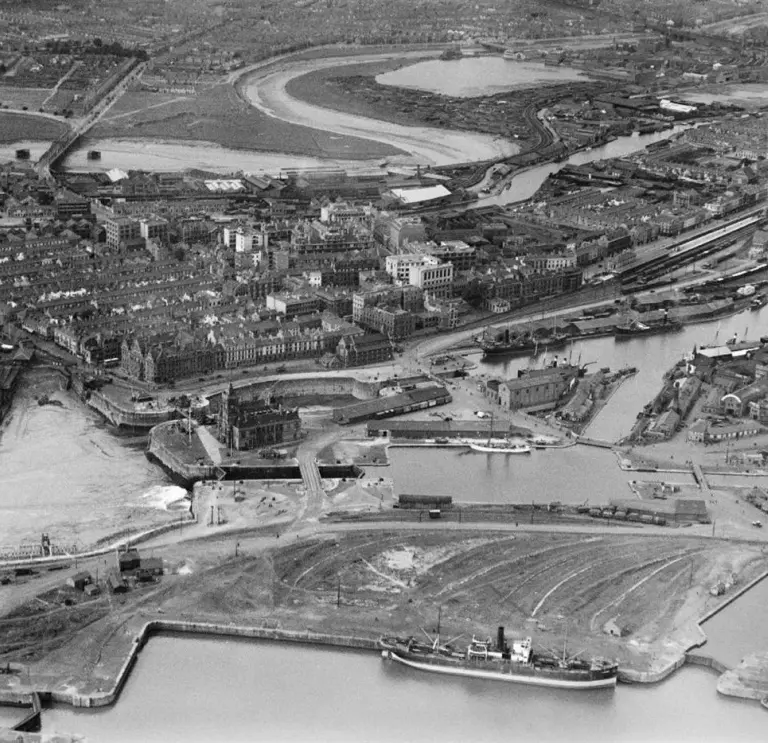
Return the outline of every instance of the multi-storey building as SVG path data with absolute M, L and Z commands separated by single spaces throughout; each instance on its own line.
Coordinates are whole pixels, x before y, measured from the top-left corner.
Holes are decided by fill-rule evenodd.
M 438 258 L 430 258 L 418 265 L 410 265 L 409 270 L 409 276 L 408 283 L 437 298 L 447 298 L 453 295 L 453 264 L 443 264 Z
M 313 294 L 293 294 L 281 293 L 279 294 L 269 294 L 266 298 L 266 305 L 268 309 L 272 309 L 284 316 L 291 317 L 298 315 L 310 313 L 320 309 L 320 303 L 317 297 Z
M 153 240 L 162 244 L 167 244 L 169 239 L 169 225 L 168 221 L 162 218 L 154 217 L 140 219 L 140 235 L 146 240 Z
M 281 407 L 261 398 L 251 389 L 236 390 L 231 387 L 222 395 L 217 426 L 217 436 L 225 445 L 237 450 L 247 450 L 273 446 L 298 440 L 301 434 L 301 426 L 298 409 Z
M 109 248 L 117 249 L 121 244 L 141 237 L 141 230 L 140 223 L 136 220 L 126 217 L 111 217 L 104 222 L 106 233 L 106 243 Z

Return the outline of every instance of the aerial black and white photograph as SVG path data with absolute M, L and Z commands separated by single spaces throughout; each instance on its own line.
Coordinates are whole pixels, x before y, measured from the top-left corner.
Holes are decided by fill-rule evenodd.
M 762 743 L 768 737 L 768 5 L 759 0 L 47 0 L 0 0 L 0 743 Z

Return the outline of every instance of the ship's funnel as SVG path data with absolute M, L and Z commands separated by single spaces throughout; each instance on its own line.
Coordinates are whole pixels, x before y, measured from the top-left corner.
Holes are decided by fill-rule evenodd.
M 497 642 L 499 652 L 504 652 L 505 648 L 505 629 L 503 626 L 499 626 L 497 632 Z

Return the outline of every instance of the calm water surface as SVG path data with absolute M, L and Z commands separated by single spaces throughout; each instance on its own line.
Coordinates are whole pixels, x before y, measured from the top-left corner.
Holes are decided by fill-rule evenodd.
M 446 679 L 383 662 L 377 654 L 346 652 L 266 643 L 163 637 L 152 640 L 143 651 L 117 705 L 97 712 L 60 707 L 44 712 L 43 732 L 76 732 L 101 743 L 228 741 L 234 743 L 257 741 L 344 741 L 429 743 L 488 743 L 516 741 L 582 741 L 611 743 L 621 741 L 764 741 L 767 714 L 757 704 L 717 697 L 714 674 L 703 669 L 684 669 L 659 686 L 620 686 L 614 691 L 570 692 L 464 679 Z
M 638 413 L 660 391 L 663 374 L 696 345 L 723 343 L 737 333 L 739 338 L 748 337 L 754 338 L 764 333 L 768 325 L 768 306 L 759 312 L 748 311 L 720 320 L 687 326 L 680 332 L 635 339 L 628 341 L 615 341 L 612 336 L 575 342 L 572 347 L 560 352 L 561 356 L 569 357 L 574 363 L 590 364 L 587 370 L 591 372 L 606 365 L 615 370 L 629 365 L 638 368 L 638 373 L 623 383 L 588 429 L 588 435 L 594 438 L 615 441 L 629 433 Z M 473 354 L 468 357 L 479 365 L 477 373 L 506 378 L 516 376 L 518 370 L 542 363 L 543 358 L 532 361 L 528 358 L 484 360 L 481 354 Z
M 621 137 L 600 147 L 576 152 L 563 163 L 549 163 L 522 171 L 508 182 L 512 184 L 499 194 L 483 197 L 469 208 L 491 204 L 501 205 L 514 203 L 532 198 L 549 175 L 557 172 L 567 164 L 574 165 L 581 165 L 600 160 L 623 157 L 643 149 L 651 143 L 667 139 L 686 128 L 685 126 L 677 126 L 666 131 L 640 135 L 636 133 Z
M 768 614 L 768 579 L 764 579 L 761 583 L 751 589 L 728 607 L 703 624 L 702 628 L 707 636 L 707 641 L 700 652 L 715 658 L 731 668 L 736 667 L 747 654 L 760 651 L 768 651 L 768 623 L 765 618 Z
M 454 97 L 471 97 L 491 95 L 520 87 L 530 87 L 539 84 L 559 83 L 590 79 L 587 75 L 576 69 L 565 67 L 549 67 L 540 62 L 512 61 L 496 56 L 488 56 L 447 61 L 433 60 L 422 62 L 379 75 L 375 79 L 380 84 L 428 91 Z
M 529 455 L 507 455 L 481 453 L 459 448 L 389 448 L 390 467 L 377 468 L 375 473 L 394 478 L 396 494 L 452 495 L 456 502 L 521 503 L 558 501 L 568 504 L 607 504 L 611 499 L 634 497 L 628 483 L 632 480 L 660 480 L 692 484 L 693 478 L 687 474 L 626 472 L 619 469 L 615 454 L 608 450 L 580 446 L 564 449 L 535 450 Z

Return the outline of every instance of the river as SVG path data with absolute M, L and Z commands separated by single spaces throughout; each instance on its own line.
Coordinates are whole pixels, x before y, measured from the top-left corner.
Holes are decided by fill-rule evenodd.
M 686 668 L 662 684 L 653 686 L 620 686 L 614 691 L 573 692 L 461 679 L 446 679 L 383 662 L 377 654 L 312 648 L 283 644 L 160 636 L 145 647 L 116 707 L 95 711 L 57 706 L 43 713 L 43 732 L 76 732 L 100 743 L 127 743 L 178 740 L 194 743 L 216 740 L 244 743 L 252 741 L 345 741 L 431 743 L 534 741 L 610 742 L 761 741 L 765 738 L 766 714 L 757 704 L 717 697 L 714 674 L 704 669 Z
M 468 209 L 480 206 L 511 204 L 530 199 L 550 175 L 557 172 L 567 165 L 581 165 L 600 160 L 624 157 L 640 150 L 655 142 L 667 139 L 689 127 L 679 125 L 664 131 L 645 134 L 634 133 L 628 136 L 623 136 L 596 148 L 576 152 L 563 162 L 553 162 L 523 170 L 506 181 L 511 185 L 499 193 L 483 196 Z
M 660 391 L 663 374 L 696 346 L 724 342 L 737 333 L 739 338 L 761 336 L 768 325 L 768 306 L 757 312 L 747 310 L 736 315 L 718 320 L 686 326 L 683 331 L 617 342 L 612 336 L 574 342 L 572 347 L 560 352 L 561 356 L 567 356 L 575 363 L 590 364 L 588 372 L 606 366 L 614 370 L 627 366 L 638 367 L 638 373 L 624 382 L 587 430 L 592 438 L 614 441 L 629 433 L 638 413 Z M 468 359 L 478 364 L 477 373 L 493 377 L 508 378 L 516 376 L 518 370 L 541 363 L 542 357 L 532 362 L 531 358 L 483 359 L 481 353 L 468 354 Z

